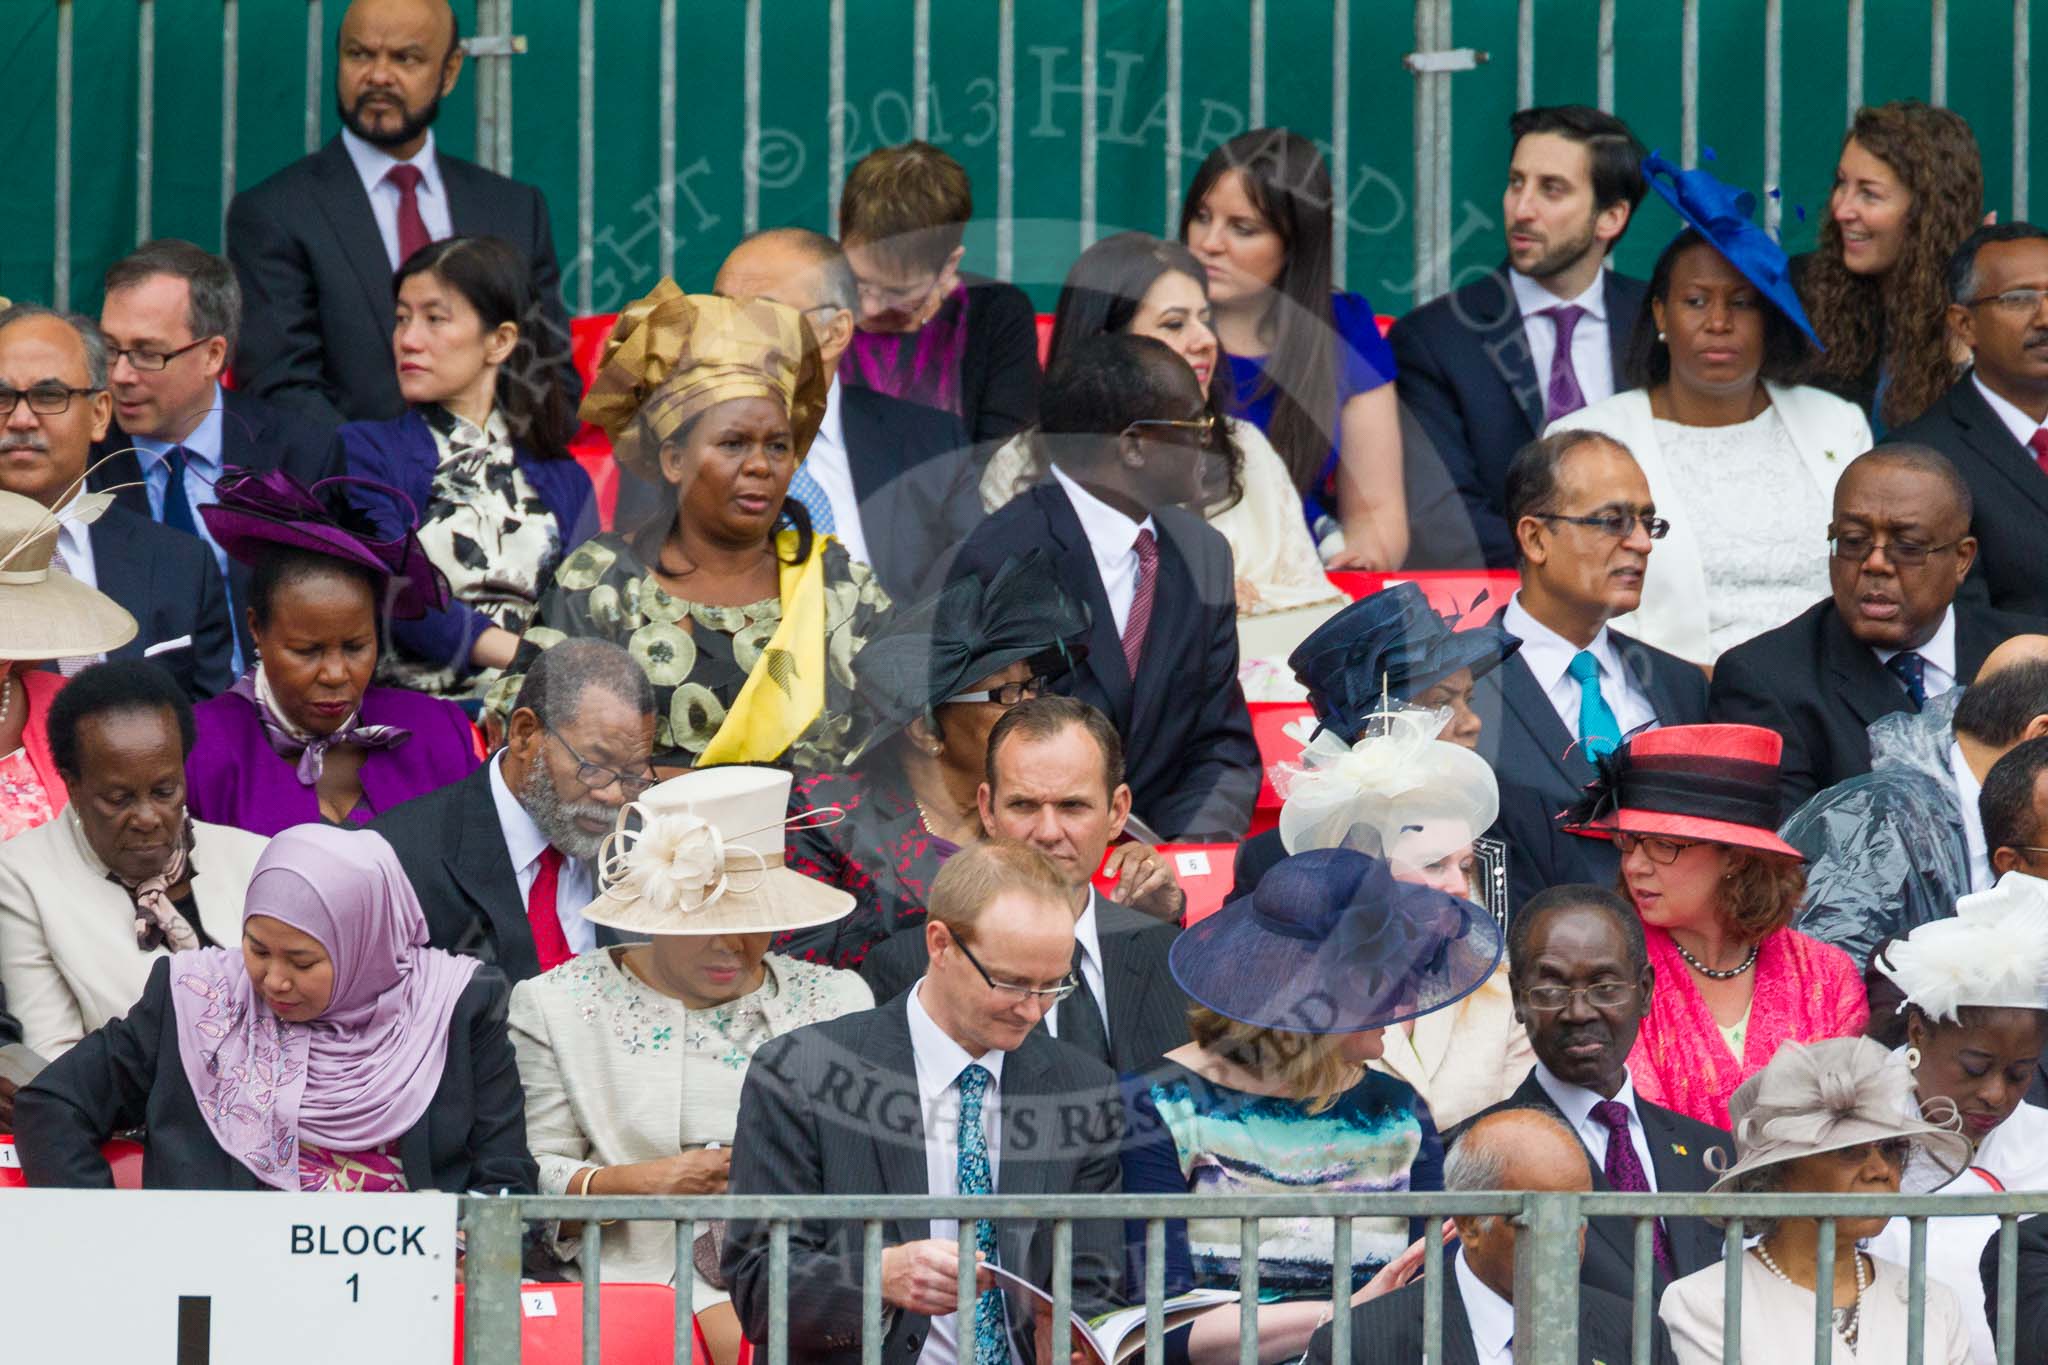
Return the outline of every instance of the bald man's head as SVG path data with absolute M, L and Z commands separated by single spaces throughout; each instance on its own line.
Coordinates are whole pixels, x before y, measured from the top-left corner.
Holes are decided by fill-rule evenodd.
M 1589 1156 L 1572 1131 L 1556 1115 L 1536 1109 L 1517 1108 L 1498 1111 L 1476 1120 L 1452 1148 L 1445 1165 L 1446 1192 L 1520 1191 L 1585 1193 L 1593 1189 Z M 1512 1302 L 1516 1230 L 1511 1218 L 1495 1216 L 1461 1217 L 1455 1219 L 1469 1268 L 1488 1286 Z
M 832 373 L 851 339 L 859 307 L 857 283 L 842 249 L 836 240 L 805 228 L 786 227 L 763 230 L 746 238 L 727 255 L 714 282 L 714 293 L 731 298 L 760 297 L 803 311 L 820 342 L 821 359 L 828 373 Z
M 2031 634 L 2009 637 L 1988 655 L 1957 704 L 1952 723 L 1959 739 L 1965 742 L 1966 758 L 1980 758 L 1984 767 L 2024 740 L 2048 734 L 2048 635 Z M 1968 752 L 1973 745 L 1982 751 L 1981 755 Z
M 457 18 L 447 0 L 353 0 L 344 16 L 339 30 L 336 93 L 338 113 L 347 130 L 400 160 L 409 160 L 422 149 L 442 99 L 454 89 L 462 63 Z

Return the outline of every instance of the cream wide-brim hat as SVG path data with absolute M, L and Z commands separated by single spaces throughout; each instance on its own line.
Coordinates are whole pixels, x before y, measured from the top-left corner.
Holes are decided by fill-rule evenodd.
M 107 653 L 133 640 L 139 631 L 135 618 L 111 598 L 50 564 L 59 529 L 57 519 L 41 505 L 20 495 L 0 491 L 0 660 L 37 661 Z
M 696 770 L 657 784 L 621 810 L 615 831 L 607 836 L 596 861 L 600 892 L 581 912 L 589 922 L 626 932 L 663 936 L 777 933 L 818 926 L 845 917 L 855 906 L 854 896 L 783 866 L 791 777 L 787 771 L 745 764 Z

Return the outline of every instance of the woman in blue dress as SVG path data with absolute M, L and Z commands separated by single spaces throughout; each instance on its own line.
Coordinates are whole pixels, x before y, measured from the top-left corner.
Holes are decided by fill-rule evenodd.
M 1384 1029 L 1452 1004 L 1490 979 L 1502 955 L 1502 936 L 1492 915 L 1461 897 L 1395 880 L 1385 861 L 1349 849 L 1303 852 L 1276 865 L 1251 893 L 1184 931 L 1169 953 L 1171 973 L 1190 999 L 1190 1041 L 1124 1084 L 1129 1132 L 1123 1171 L 1126 1193 L 1250 1194 L 1434 1191 L 1442 1188 L 1443 1146 L 1427 1107 L 1407 1082 L 1367 1067 L 1380 1053 Z M 1261 1361 L 1296 1358 L 1332 1310 L 1334 1219 L 1267 1218 L 1260 1222 L 1258 1334 Z M 1165 1277 L 1168 1294 L 1238 1287 L 1240 1244 L 1236 1221 L 1195 1216 L 1167 1225 Z M 1359 1218 L 1352 1222 L 1351 1263 L 1343 1272 L 1354 1304 L 1405 1283 L 1419 1265 L 1421 1219 Z M 1232 1305 L 1212 1309 L 1167 1340 L 1169 1361 L 1235 1360 L 1241 1309 Z M 1143 1226 L 1130 1226 L 1132 1295 L 1143 1285 Z
M 1329 568 L 1398 570 L 1408 551 L 1408 529 L 1393 352 L 1378 329 L 1371 303 L 1361 295 L 1332 291 L 1333 193 L 1328 169 L 1310 141 L 1284 129 L 1257 129 L 1222 144 L 1199 167 L 1183 203 L 1180 235 L 1206 272 L 1215 333 L 1229 359 L 1241 418 L 1263 429 L 1290 468 L 1313 536 Z

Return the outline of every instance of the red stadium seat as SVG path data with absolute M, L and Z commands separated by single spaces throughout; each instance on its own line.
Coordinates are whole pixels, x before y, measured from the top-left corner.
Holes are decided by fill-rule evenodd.
M 1285 733 L 1286 727 L 1298 720 L 1313 718 L 1313 709 L 1308 703 L 1280 702 L 1254 702 L 1249 704 L 1254 737 L 1260 754 L 1261 782 L 1249 834 L 1257 834 L 1274 827 L 1282 801 L 1271 780 L 1271 769 L 1276 764 L 1296 760 L 1300 754 L 1303 744 Z
M 1375 322 L 1381 337 L 1386 337 L 1397 319 L 1391 315 L 1379 315 L 1375 314 Z
M 665 1284 L 605 1283 L 600 1288 L 600 1360 L 606 1365 L 638 1365 L 642 1362 L 671 1360 L 674 1346 L 674 1290 Z M 521 1365 L 581 1365 L 583 1286 L 579 1283 L 527 1283 L 522 1285 Z M 459 1280 L 455 1287 L 454 1338 L 454 1365 L 462 1365 L 465 1292 Z M 693 1365 L 710 1365 L 710 1358 L 701 1329 L 694 1332 Z M 742 1349 L 740 1363 L 746 1365 L 750 1352 Z
M 1036 324 L 1039 360 L 1043 369 L 1048 359 L 1054 323 L 1054 314 L 1037 314 L 1035 318 Z
M 116 1189 L 141 1189 L 142 1183 L 143 1147 L 132 1141 L 116 1139 L 102 1145 L 102 1153 L 111 1167 Z M 0 1189 L 27 1187 L 27 1182 L 17 1162 L 12 1135 L 0 1135 Z
M 609 531 L 614 525 L 618 488 L 618 473 L 608 438 L 602 429 L 584 422 L 570 443 L 570 451 L 590 476 L 594 485 L 601 528 Z M 617 314 L 602 314 L 571 319 L 572 360 L 587 392 L 600 362 L 604 346 L 616 321 Z
M 1191 924 L 1220 908 L 1227 897 L 1234 880 L 1234 862 L 1239 845 L 1232 843 L 1161 844 L 1158 851 L 1168 859 L 1187 899 L 1184 923 Z M 1117 884 L 1117 879 L 1104 877 L 1099 869 L 1092 882 L 1097 891 L 1107 896 Z
M 1332 584 L 1356 601 L 1399 582 L 1413 582 L 1422 590 L 1430 605 L 1452 625 L 1453 629 L 1470 629 L 1488 623 L 1520 587 L 1517 574 L 1509 570 L 1477 570 L 1469 571 L 1429 571 L 1382 573 L 1340 571 L 1327 574 Z

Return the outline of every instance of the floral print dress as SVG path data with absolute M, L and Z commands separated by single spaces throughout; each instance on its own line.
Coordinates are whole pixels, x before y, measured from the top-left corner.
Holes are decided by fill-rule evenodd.
M 511 667 L 492 689 L 486 707 L 508 717 L 524 673 L 541 650 L 568 638 L 602 637 L 626 647 L 647 673 L 656 696 L 655 764 L 692 767 L 714 736 L 782 619 L 778 597 L 742 606 L 720 608 L 671 596 L 622 534 L 606 533 L 583 543 L 562 562 Z M 780 760 L 797 768 L 828 769 L 841 766 L 853 724 L 853 657 L 878 630 L 892 604 L 880 583 L 835 540 L 826 538 L 817 553 L 824 555 L 827 671 L 824 710 Z

